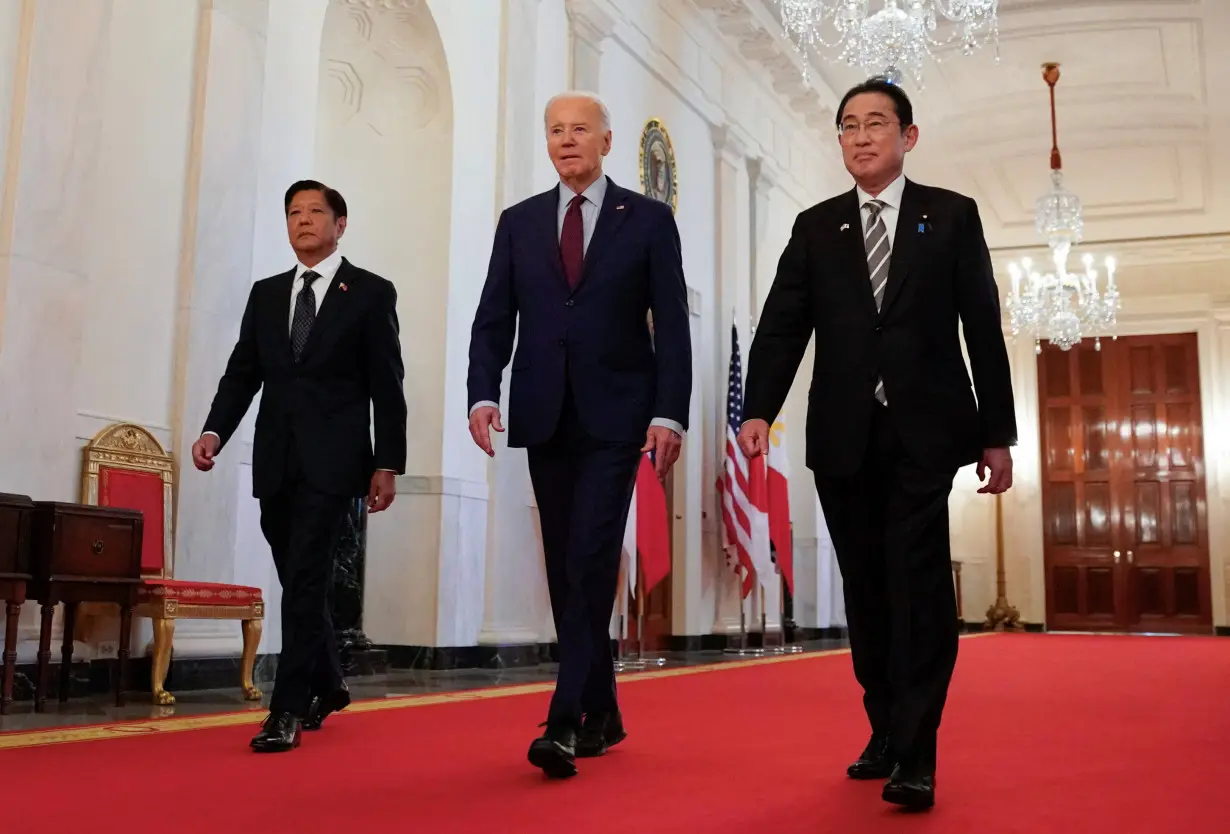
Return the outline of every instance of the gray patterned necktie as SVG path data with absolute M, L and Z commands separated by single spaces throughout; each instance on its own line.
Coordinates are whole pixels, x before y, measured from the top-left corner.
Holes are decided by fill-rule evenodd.
M 298 362 L 306 343 L 316 316 L 316 302 L 314 292 L 311 288 L 312 283 L 321 276 L 313 271 L 307 271 L 302 276 L 304 284 L 297 296 L 291 329 L 291 342 L 294 358 Z
M 881 309 L 890 266 L 891 249 L 886 226 L 881 215 L 886 204 L 879 200 L 870 200 L 865 204 L 870 214 L 865 235 L 865 244 L 870 280 L 877 311 Z M 886 398 L 882 379 L 878 379 L 875 390 L 875 398 L 886 406 Z

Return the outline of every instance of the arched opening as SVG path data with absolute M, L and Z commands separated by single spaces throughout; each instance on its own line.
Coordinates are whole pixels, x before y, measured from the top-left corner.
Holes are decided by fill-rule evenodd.
M 341 249 L 351 261 L 392 281 L 398 290 L 410 427 L 407 471 L 421 474 L 440 471 L 445 348 L 452 182 L 453 109 L 450 79 L 442 41 L 426 0 L 403 2 L 399 8 L 387 9 L 331 0 L 326 13 L 322 38 L 314 170 L 319 178 L 341 192 L 348 202 L 350 219 Z

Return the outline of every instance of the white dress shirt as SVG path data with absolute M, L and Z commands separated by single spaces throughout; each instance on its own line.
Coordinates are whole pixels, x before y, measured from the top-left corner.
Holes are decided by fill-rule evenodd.
M 880 214 L 885 224 L 890 248 L 890 253 L 895 243 L 895 236 L 905 184 L 905 177 L 903 173 L 885 188 L 878 196 L 874 197 L 856 185 L 856 191 L 861 213 L 863 234 L 866 238 L 871 212 L 867 202 L 877 199 L 885 204 Z
M 314 297 L 316 314 L 318 314 L 325 295 L 329 289 L 334 277 L 342 262 L 342 255 L 336 250 L 314 267 L 309 268 L 300 263 L 296 264 L 289 300 L 288 327 L 288 333 L 293 326 L 294 312 L 298 295 L 305 285 L 303 278 L 304 273 L 311 271 L 315 272 L 320 276 L 309 286 L 309 293 Z
M 602 175 L 582 193 L 583 200 L 580 207 L 582 217 L 583 237 L 583 256 L 587 252 L 608 187 L 608 181 L 606 175 Z M 557 211 L 557 238 L 562 237 L 563 225 L 568 208 L 576 193 L 561 181 L 559 189 L 559 201 Z M 685 434 L 682 425 L 676 421 L 665 418 L 654 418 L 649 425 L 669 428 L 681 437 Z M 469 414 L 482 407 L 498 408 L 498 404 L 490 401 L 479 401 L 471 407 Z

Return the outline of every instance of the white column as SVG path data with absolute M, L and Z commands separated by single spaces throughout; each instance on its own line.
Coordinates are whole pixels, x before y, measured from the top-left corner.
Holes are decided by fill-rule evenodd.
M 747 172 L 749 190 L 748 207 L 748 245 L 750 316 L 751 321 L 750 332 L 754 336 L 756 323 L 774 277 L 773 272 L 764 269 L 762 253 L 768 217 L 770 195 L 775 183 L 771 162 L 761 159 L 748 159 Z M 758 592 L 755 600 L 756 626 L 760 630 L 763 615 L 763 628 L 767 633 L 780 632 L 782 627 L 782 578 L 779 572 L 765 584 L 762 601 Z M 745 371 L 747 354 L 751 340 L 744 349 Z
M 741 357 L 745 368 L 751 333 L 749 184 L 746 169 L 746 146 L 729 126 L 715 126 L 712 131 L 716 169 L 716 193 L 715 197 L 718 286 L 717 321 L 721 322 L 720 350 L 714 357 L 714 380 L 727 380 L 731 348 L 730 327 L 733 320 L 738 330 Z M 717 583 L 719 588 L 713 629 L 715 633 L 734 634 L 740 630 L 740 584 L 725 562 L 720 552 L 714 556 L 719 561 Z M 726 398 L 724 389 L 720 396 L 721 419 L 715 421 L 712 442 L 720 460 L 724 460 L 727 425 L 725 418 Z M 757 595 L 754 591 L 743 604 L 749 632 L 758 629 L 752 605 Z M 715 507 L 717 518 L 721 517 L 720 507 Z
M 599 92 L 601 59 L 618 17 L 614 7 L 606 0 L 566 0 L 566 7 L 570 23 L 571 37 L 571 76 L 573 88 L 595 92 Z
M 537 513 L 529 477 L 526 450 L 508 448 L 506 433 L 493 433 L 494 458 L 488 465 L 490 492 L 487 517 L 486 566 L 483 619 L 477 642 L 490 645 L 533 644 L 543 639 L 538 625 L 549 618 L 541 544 L 537 531 Z M 503 60 L 503 99 L 500 156 L 501 208 L 512 205 L 534 194 L 533 170 L 544 129 L 536 95 L 538 13 L 540 0 L 510 4 L 501 55 Z M 511 370 L 505 369 L 501 388 L 506 406 Z

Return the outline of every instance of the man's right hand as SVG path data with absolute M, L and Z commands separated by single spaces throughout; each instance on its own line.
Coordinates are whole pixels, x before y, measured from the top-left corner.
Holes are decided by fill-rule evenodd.
M 769 424 L 763 419 L 750 419 L 743 424 L 737 436 L 739 446 L 746 458 L 750 460 L 762 454 L 767 454 L 769 441 Z
M 474 410 L 469 419 L 469 431 L 476 445 L 490 457 L 494 457 L 494 452 L 491 442 L 490 430 L 493 429 L 498 432 L 504 431 L 501 421 L 499 409 L 491 406 L 484 406 Z
M 192 455 L 194 464 L 199 471 L 210 471 L 214 465 L 214 459 L 219 449 L 219 438 L 212 434 L 204 434 L 192 445 Z

